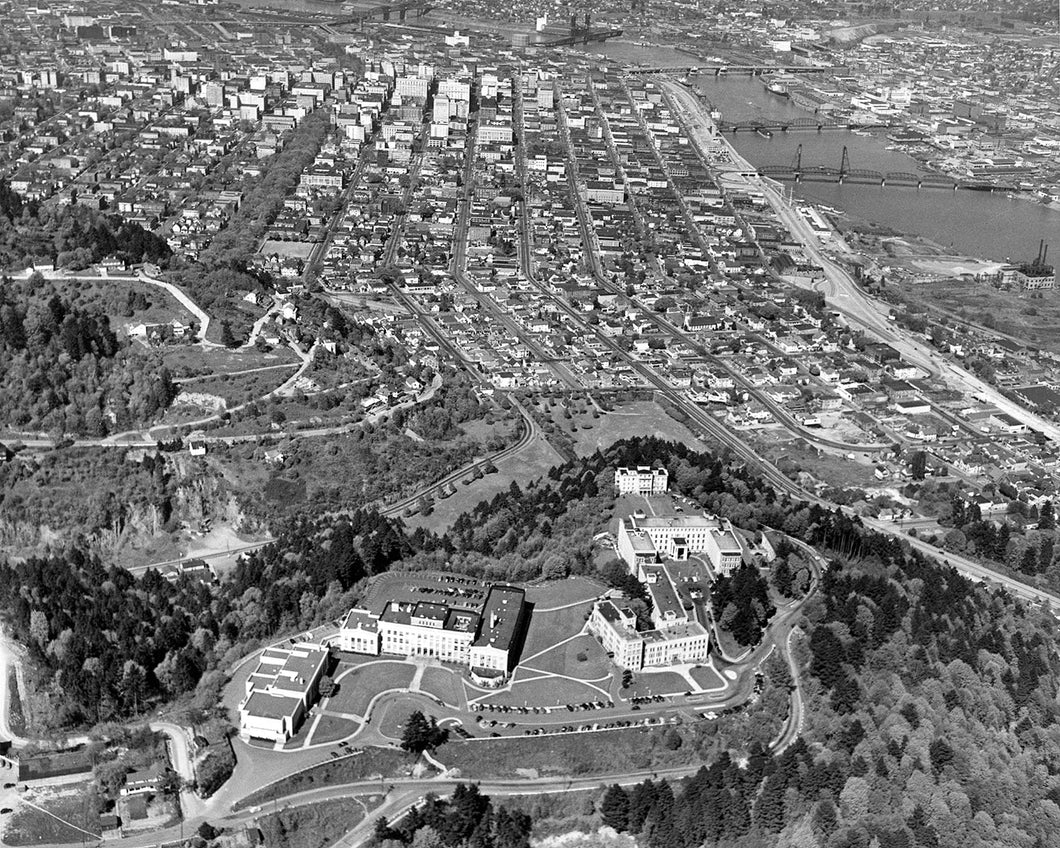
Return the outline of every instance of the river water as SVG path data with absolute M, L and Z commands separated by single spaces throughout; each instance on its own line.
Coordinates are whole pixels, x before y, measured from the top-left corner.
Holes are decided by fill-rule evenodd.
M 1041 238 L 1053 243 L 1052 252 L 1060 251 L 1060 213 L 1030 199 L 1009 198 L 1003 193 L 884 187 L 857 184 L 791 183 L 794 195 L 847 212 L 857 218 L 887 226 L 899 232 L 926 238 L 956 253 L 992 259 L 1020 261 L 1034 259 Z M 891 144 L 883 133 L 865 136 L 845 131 L 775 133 L 770 140 L 749 132 L 727 136 L 739 152 L 755 166 L 793 163 L 798 146 L 802 144 L 802 164 L 840 167 L 843 148 L 847 148 L 851 167 L 886 172 L 922 172 L 919 162 L 898 150 L 886 150 Z M 766 91 L 761 79 L 744 76 L 699 77 L 699 91 L 730 121 L 755 117 L 802 117 L 810 115 L 784 98 Z M 666 66 L 693 64 L 697 61 L 672 48 L 636 46 L 625 42 L 611 42 L 591 48 L 620 61 Z

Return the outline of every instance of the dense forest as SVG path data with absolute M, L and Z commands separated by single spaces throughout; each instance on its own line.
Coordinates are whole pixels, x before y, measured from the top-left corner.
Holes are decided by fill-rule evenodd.
M 518 810 L 510 810 L 503 806 L 495 808 L 489 796 L 481 794 L 477 785 L 458 783 L 450 799 L 442 800 L 430 793 L 422 805 L 415 807 L 392 828 L 385 819 L 377 820 L 373 842 L 374 848 L 404 848 L 409 845 L 418 848 L 528 848 L 532 824 L 530 816 Z
M 224 677 L 219 671 L 265 638 L 335 617 L 354 603 L 350 592 L 363 577 L 384 570 L 409 552 L 407 539 L 394 524 L 374 513 L 356 512 L 347 518 L 294 522 L 274 543 L 249 555 L 226 582 L 212 587 L 187 578 L 172 584 L 152 570 L 139 579 L 123 569 L 105 566 L 76 546 L 64 553 L 0 565 L 0 609 L 14 639 L 28 646 L 38 680 L 39 703 L 33 704 L 42 723 L 62 727 L 134 716 L 159 699 L 172 699 L 203 688 L 198 704 L 209 708 Z
M 149 422 L 171 402 L 177 391 L 158 355 L 119 341 L 99 306 L 83 306 L 68 294 L 61 294 L 38 274 L 23 280 L 0 279 L 0 424 L 20 430 L 47 431 L 97 437 Z
M 864 535 L 862 552 L 844 564 L 834 559 L 823 581 L 822 596 L 810 612 L 804 688 L 808 711 L 803 737 L 779 756 L 738 750 L 724 754 L 680 787 L 650 781 L 629 790 L 611 787 L 600 805 L 604 823 L 639 835 L 647 848 L 692 848 L 699 845 L 942 848 L 961 846 L 1053 846 L 1060 817 L 1060 735 L 1057 731 L 1057 665 L 1054 625 L 1047 615 L 975 584 L 871 532 Z M 852 531 L 825 517 L 823 534 Z
M 166 259 L 171 252 L 166 242 L 134 223 L 123 220 L 120 216 L 105 214 L 82 205 L 46 206 L 25 202 L 11 189 L 8 181 L 0 179 L 0 268 L 12 270 L 24 268 L 39 262 L 52 262 L 61 267 L 80 270 L 107 257 L 117 257 L 130 264 L 146 261 L 158 262 Z

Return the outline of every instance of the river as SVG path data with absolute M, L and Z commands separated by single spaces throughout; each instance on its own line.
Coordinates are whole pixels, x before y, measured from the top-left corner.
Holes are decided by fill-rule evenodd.
M 1010 198 L 1002 193 L 883 187 L 857 184 L 802 183 L 791 185 L 795 195 L 848 213 L 855 218 L 880 224 L 902 233 L 928 239 L 955 253 L 997 260 L 1030 261 L 1037 253 L 1040 239 L 1053 243 L 1053 251 L 1060 251 L 1060 212 L 1027 198 Z M 846 146 L 851 167 L 886 172 L 923 172 L 919 162 L 898 150 L 886 150 L 891 144 L 882 132 L 868 137 L 846 131 L 775 133 L 770 140 L 749 132 L 728 136 L 738 151 L 755 166 L 792 163 L 801 143 L 803 164 L 839 167 Z M 811 115 L 784 98 L 766 91 L 761 79 L 744 76 L 702 76 L 698 82 L 701 93 L 730 121 L 755 117 L 799 117 Z M 696 60 L 672 48 L 639 46 L 626 42 L 611 42 L 591 48 L 620 61 L 667 66 L 694 64 Z

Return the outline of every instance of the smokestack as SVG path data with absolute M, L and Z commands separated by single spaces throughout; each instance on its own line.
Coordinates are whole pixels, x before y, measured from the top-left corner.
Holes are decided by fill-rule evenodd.
M 1036 261 L 1039 265 L 1043 260 L 1043 256 L 1044 238 L 1040 240 L 1039 248 L 1039 252 Z
M 1049 246 L 1045 244 L 1044 251 L 1042 257 L 1042 265 L 1046 264 L 1047 257 Z

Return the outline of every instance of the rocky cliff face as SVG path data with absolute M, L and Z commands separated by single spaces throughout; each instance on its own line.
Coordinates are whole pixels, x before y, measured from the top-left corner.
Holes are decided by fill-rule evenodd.
M 36 523 L 23 517 L 15 518 L 0 508 L 0 556 L 30 556 L 41 553 L 47 548 L 66 545 L 80 539 L 91 552 L 108 561 L 122 559 L 126 555 L 152 551 L 176 551 L 177 534 L 182 530 L 197 530 L 206 522 L 252 533 L 259 528 L 249 525 L 231 485 L 211 469 L 190 463 L 184 455 L 168 455 L 166 459 L 166 483 L 132 501 L 123 502 L 116 497 L 100 497 L 98 492 L 84 492 L 84 498 L 99 501 L 99 509 L 89 511 L 92 517 L 86 523 L 78 519 L 63 525 L 61 515 L 52 514 L 45 523 Z

